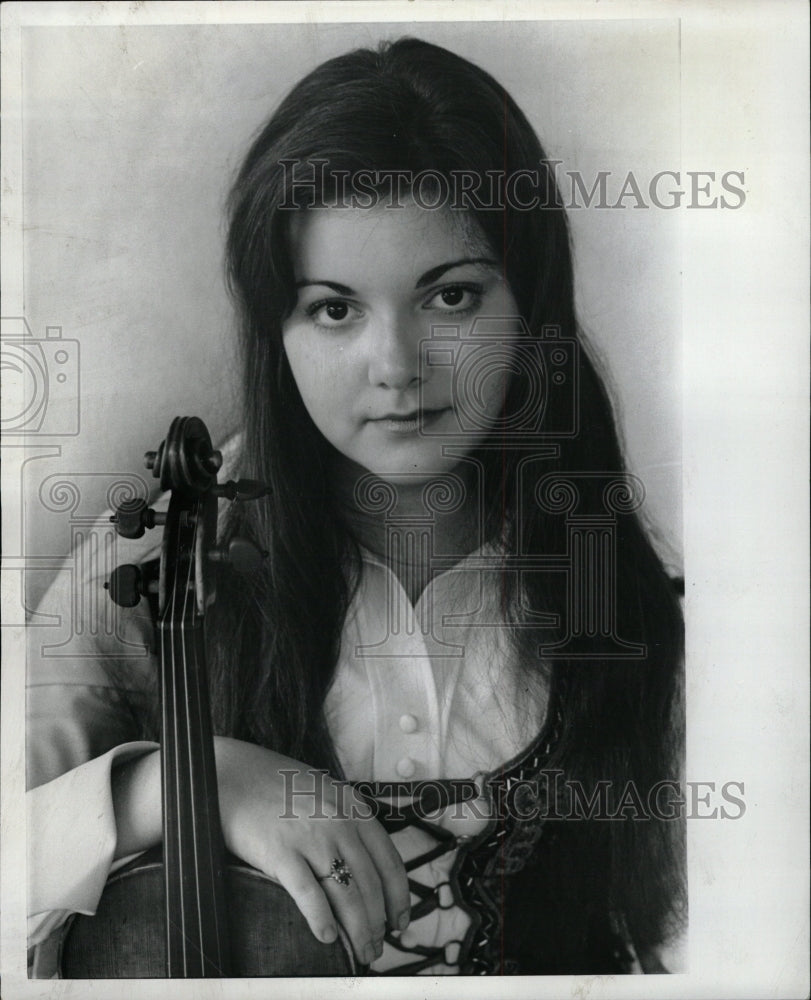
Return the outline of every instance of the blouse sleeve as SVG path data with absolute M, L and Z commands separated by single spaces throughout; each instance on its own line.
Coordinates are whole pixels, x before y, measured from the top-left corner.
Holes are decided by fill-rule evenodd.
M 64 564 L 37 609 L 28 630 L 26 702 L 26 748 L 29 944 L 40 944 L 74 912 L 93 914 L 110 871 L 117 841 L 110 777 L 114 765 L 155 748 L 157 744 L 141 739 L 144 714 L 154 697 L 156 678 L 152 620 L 146 599 L 131 610 L 113 605 L 104 586 L 110 566 L 102 573 L 92 571 L 97 534 L 88 530 L 87 538 Z M 154 556 L 154 543 L 145 539 L 133 542 L 122 539 L 115 552 L 116 562 L 142 562 Z
M 40 944 L 73 913 L 93 914 L 112 867 L 116 843 L 116 827 L 111 795 L 111 767 L 155 747 L 154 743 L 134 742 L 121 745 L 29 792 L 27 798 L 29 897 L 28 946 Z M 130 859 L 120 859 L 120 865 Z

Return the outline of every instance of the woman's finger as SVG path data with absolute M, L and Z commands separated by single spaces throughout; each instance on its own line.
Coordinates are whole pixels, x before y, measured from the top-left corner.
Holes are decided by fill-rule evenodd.
M 344 857 L 336 854 L 334 860 L 342 861 L 346 871 L 351 872 L 352 878 L 339 880 L 328 876 L 332 861 L 323 865 L 324 872 L 315 869 L 318 880 L 330 902 L 333 911 L 350 940 L 358 961 L 365 964 L 371 964 L 379 953 L 377 938 L 368 914 L 364 893 L 359 886 L 355 869 L 365 870 L 353 856 L 354 869 Z M 352 856 L 354 852 L 345 851 L 343 853 Z
M 382 884 L 374 862 L 361 840 L 357 838 L 354 843 L 346 843 L 342 849 L 345 862 L 351 872 L 364 904 L 372 942 L 378 952 L 382 949 L 382 943 L 386 928 L 386 912 Z
M 338 931 L 333 910 L 319 882 L 304 859 L 296 855 L 288 855 L 276 866 L 276 877 L 293 899 L 317 939 L 324 943 L 332 943 L 336 939 Z
M 391 928 L 403 930 L 407 927 L 410 919 L 410 908 L 411 902 L 405 866 L 390 837 L 377 821 L 360 821 L 357 825 L 360 837 L 376 868 L 380 880 L 387 919 Z

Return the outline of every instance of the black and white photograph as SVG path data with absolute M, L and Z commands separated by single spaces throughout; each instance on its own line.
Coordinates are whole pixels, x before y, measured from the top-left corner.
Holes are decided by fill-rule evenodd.
M 797 3 L 721 5 L 710 14 L 689 3 L 394 3 L 5 4 L 3 8 L 3 718 L 2 969 L 4 997 L 245 997 L 410 996 L 791 997 L 808 993 L 807 286 L 808 12 Z

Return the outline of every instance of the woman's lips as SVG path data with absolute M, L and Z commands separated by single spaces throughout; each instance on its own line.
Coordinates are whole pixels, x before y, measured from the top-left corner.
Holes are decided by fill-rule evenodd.
M 401 415 L 393 414 L 387 414 L 378 418 L 372 418 L 370 421 L 382 429 L 390 433 L 407 435 L 412 434 L 430 427 L 450 411 L 449 407 L 438 409 L 424 409 Z

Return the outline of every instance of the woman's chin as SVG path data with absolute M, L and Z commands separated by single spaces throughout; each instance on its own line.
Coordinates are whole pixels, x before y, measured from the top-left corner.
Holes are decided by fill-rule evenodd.
M 413 458 L 399 461 L 392 455 L 364 465 L 365 469 L 381 480 L 398 485 L 420 485 L 452 473 L 459 465 L 459 457 L 433 456 L 425 459 Z

